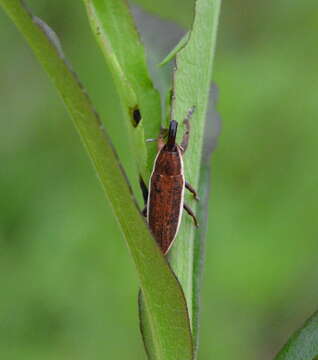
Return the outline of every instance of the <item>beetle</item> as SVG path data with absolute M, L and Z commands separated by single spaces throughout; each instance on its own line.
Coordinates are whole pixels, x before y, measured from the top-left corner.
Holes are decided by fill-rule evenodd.
M 159 149 L 158 153 L 155 159 L 152 173 L 150 177 L 147 205 L 143 215 L 147 215 L 147 220 L 149 227 L 163 254 L 167 254 L 171 247 L 179 229 L 183 210 L 184 208 L 193 219 L 196 226 L 198 226 L 197 220 L 193 212 L 184 202 L 184 191 L 186 187 L 194 195 L 195 199 L 199 199 L 196 192 L 190 184 L 185 181 L 183 165 L 183 155 L 187 149 L 190 129 L 189 120 L 194 110 L 194 106 L 189 112 L 184 122 L 186 129 L 181 145 L 176 144 L 176 137 L 178 125 L 177 121 L 171 119 L 166 143 L 164 143 L 162 137 L 159 137 L 158 145 Z

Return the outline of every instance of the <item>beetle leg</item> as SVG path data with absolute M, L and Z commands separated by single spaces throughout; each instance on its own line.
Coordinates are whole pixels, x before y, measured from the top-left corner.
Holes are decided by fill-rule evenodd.
M 144 141 L 148 143 L 149 142 L 150 143 L 151 142 L 155 142 L 159 139 L 155 138 L 149 138 Z
M 191 209 L 188 205 L 184 204 L 184 210 L 186 210 L 186 211 L 193 219 L 194 223 L 196 227 L 200 227 L 199 226 L 197 219 L 195 215 Z
M 193 194 L 194 198 L 194 199 L 199 201 L 200 199 L 198 195 L 196 190 L 186 181 L 185 184 L 186 189 L 187 189 Z
M 190 120 L 194 112 L 195 108 L 195 106 L 192 106 L 189 110 L 187 115 L 183 122 L 184 125 L 186 129 L 181 143 L 182 152 L 184 153 L 188 147 L 190 130 Z
M 157 148 L 158 152 L 160 151 L 165 144 L 164 138 L 168 137 L 167 136 L 167 129 L 161 128 L 160 133 L 158 137 L 159 138 L 152 138 L 146 139 L 146 142 L 157 142 Z
M 163 136 L 160 135 L 157 140 L 157 148 L 158 152 L 162 149 L 165 144 Z
M 144 217 L 147 217 L 147 204 L 142 211 L 143 212 L 141 212 Z
M 139 177 L 139 184 L 142 192 L 144 203 L 145 204 L 147 204 L 148 198 L 148 192 L 149 194 L 147 186 L 144 181 L 142 177 L 141 176 L 140 174 Z

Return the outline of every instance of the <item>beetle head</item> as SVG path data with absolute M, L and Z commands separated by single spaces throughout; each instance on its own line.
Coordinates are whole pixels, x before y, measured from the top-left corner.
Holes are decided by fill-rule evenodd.
M 167 150 L 174 150 L 175 146 L 176 137 L 178 125 L 178 122 L 174 120 L 171 120 L 170 123 L 168 134 L 168 139 L 166 145 Z

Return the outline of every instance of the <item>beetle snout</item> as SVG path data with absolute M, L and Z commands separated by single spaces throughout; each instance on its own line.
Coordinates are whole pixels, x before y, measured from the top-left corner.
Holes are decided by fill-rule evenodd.
M 174 120 L 171 120 L 168 133 L 168 138 L 166 146 L 168 150 L 170 150 L 174 149 L 176 141 L 176 137 L 178 125 L 178 122 Z

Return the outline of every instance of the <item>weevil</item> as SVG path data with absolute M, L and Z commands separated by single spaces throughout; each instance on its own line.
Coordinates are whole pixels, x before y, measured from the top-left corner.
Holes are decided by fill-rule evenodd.
M 197 193 L 190 184 L 185 181 L 183 163 L 183 156 L 188 146 L 190 126 L 189 121 L 194 109 L 193 107 L 189 112 L 184 122 L 186 129 L 180 146 L 176 142 L 176 137 L 178 125 L 177 121 L 173 120 L 170 123 L 166 144 L 160 136 L 158 143 L 159 150 L 154 162 L 153 170 L 150 178 L 147 205 L 144 211 L 144 215 L 147 215 L 147 221 L 154 237 L 164 254 L 168 253 L 178 232 L 181 220 L 183 210 L 184 208 L 193 219 L 196 226 L 198 226 L 197 220 L 193 212 L 184 202 L 184 192 L 186 187 L 194 196 L 198 200 Z

